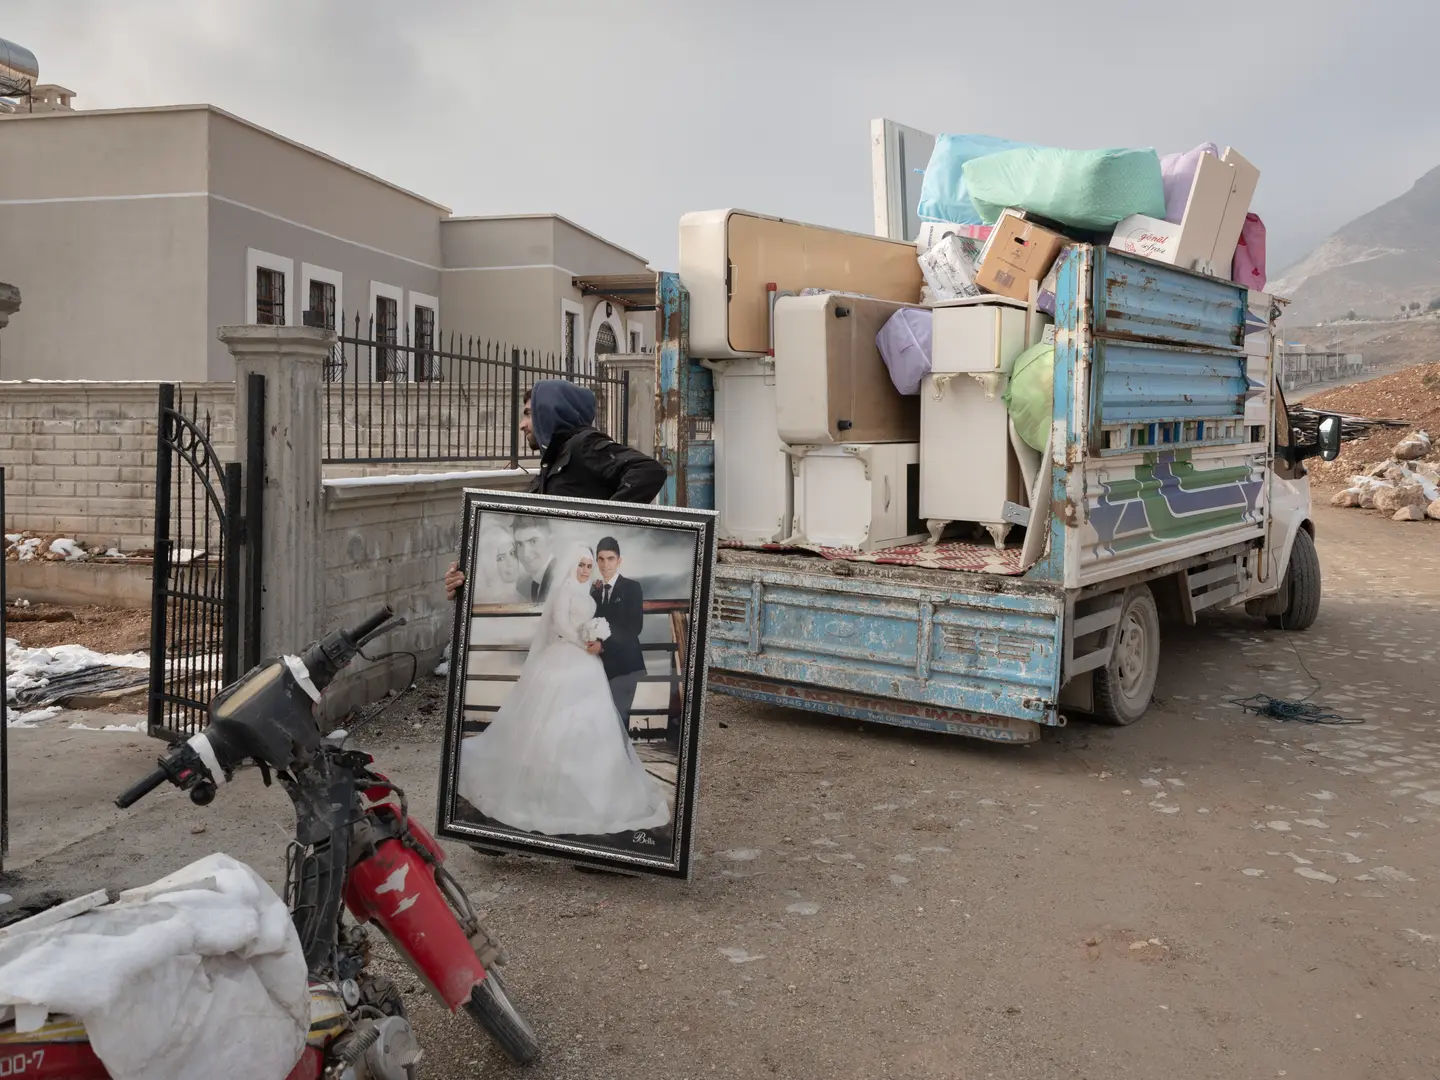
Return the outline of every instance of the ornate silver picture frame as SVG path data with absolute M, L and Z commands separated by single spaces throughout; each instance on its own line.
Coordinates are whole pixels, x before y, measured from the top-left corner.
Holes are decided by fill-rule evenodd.
M 456 601 L 439 801 L 438 834 L 482 849 L 526 852 L 620 871 L 690 878 L 700 738 L 707 688 L 707 638 L 715 549 L 714 512 L 467 489 L 463 518 L 460 561 L 466 581 Z

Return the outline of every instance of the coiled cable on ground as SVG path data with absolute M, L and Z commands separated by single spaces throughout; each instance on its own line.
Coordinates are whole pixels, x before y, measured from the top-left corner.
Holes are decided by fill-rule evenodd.
M 1249 698 L 1241 699 L 1231 699 L 1231 703 L 1237 705 L 1247 712 L 1283 722 L 1299 722 L 1308 724 L 1342 726 L 1364 724 L 1365 719 L 1353 718 L 1325 711 L 1321 706 L 1306 700 L 1296 701 L 1277 699 L 1265 694 L 1257 694 Z

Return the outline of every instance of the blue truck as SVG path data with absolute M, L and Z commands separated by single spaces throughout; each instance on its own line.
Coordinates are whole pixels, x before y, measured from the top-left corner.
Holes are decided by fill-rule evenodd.
M 840 558 L 788 550 L 721 548 L 716 569 L 710 628 L 710 687 L 738 698 L 848 718 L 1013 743 L 1031 742 L 1074 712 L 1122 726 L 1141 718 L 1151 701 L 1166 620 L 1193 625 L 1202 610 L 1237 606 L 1286 630 L 1304 631 L 1318 616 L 1321 586 L 1305 458 L 1339 452 L 1339 419 L 1321 421 L 1318 441 L 1299 445 L 1271 362 L 1282 301 L 1232 283 L 1095 245 L 1074 244 L 1059 259 L 1056 294 L 1053 429 L 1035 490 L 1049 493 L 1031 512 L 1036 555 L 1023 573 L 999 574 Z M 689 296 L 678 273 L 656 275 L 657 357 L 656 450 L 670 476 L 660 502 L 699 508 L 715 507 L 715 391 L 709 366 L 689 353 Z

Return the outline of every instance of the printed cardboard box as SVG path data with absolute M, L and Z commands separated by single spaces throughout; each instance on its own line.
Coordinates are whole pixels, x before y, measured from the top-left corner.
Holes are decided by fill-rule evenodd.
M 1003 212 L 983 250 L 976 277 L 976 284 L 987 291 L 1028 303 L 1031 282 L 1040 283 L 1049 271 L 1060 251 L 1070 241 L 1060 234 L 1025 219 L 1018 211 L 1008 209 Z

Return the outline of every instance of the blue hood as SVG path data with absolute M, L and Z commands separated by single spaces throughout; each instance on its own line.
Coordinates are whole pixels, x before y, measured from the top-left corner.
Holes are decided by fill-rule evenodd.
M 565 380 L 551 379 L 537 382 L 531 389 L 531 418 L 533 431 L 542 450 L 548 447 L 556 433 L 593 424 L 596 414 L 596 398 L 592 391 Z

